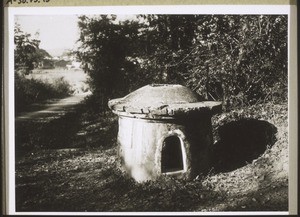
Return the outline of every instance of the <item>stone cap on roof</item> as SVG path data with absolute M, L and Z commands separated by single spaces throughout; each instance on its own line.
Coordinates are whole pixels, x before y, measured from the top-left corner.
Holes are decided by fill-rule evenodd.
M 154 84 L 150 85 L 147 85 L 141 88 L 140 88 L 124 97 L 115 99 L 109 101 L 108 105 L 111 110 L 118 115 L 131 116 L 143 118 L 160 118 L 158 119 L 172 118 L 179 116 L 192 114 L 205 112 L 211 112 L 211 114 L 221 112 L 221 102 L 209 101 L 203 101 L 199 95 L 188 88 L 181 85 L 175 84 Z

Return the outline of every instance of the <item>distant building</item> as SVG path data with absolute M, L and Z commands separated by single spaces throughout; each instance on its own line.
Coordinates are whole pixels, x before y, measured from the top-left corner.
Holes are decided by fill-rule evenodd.
M 71 64 L 67 64 L 66 66 L 68 70 L 73 69 L 77 70 L 81 69 L 81 62 L 72 61 Z
M 81 63 L 81 62 L 72 61 L 72 67 L 73 65 L 75 69 L 80 69 Z
M 53 59 L 48 57 L 45 57 L 44 59 L 37 64 L 37 67 L 41 69 L 51 69 L 55 68 Z

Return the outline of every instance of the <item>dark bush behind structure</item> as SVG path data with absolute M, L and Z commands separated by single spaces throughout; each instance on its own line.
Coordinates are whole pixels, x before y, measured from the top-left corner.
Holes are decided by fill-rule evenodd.
M 81 16 L 79 19 L 80 37 L 81 46 L 78 51 L 78 58 L 82 61 L 85 70 L 91 77 L 90 84 L 100 108 L 107 109 L 107 100 L 125 95 L 142 86 L 153 83 L 175 83 L 184 85 L 201 94 L 208 100 L 222 100 L 225 108 L 250 105 L 268 102 L 287 102 L 287 15 L 153 15 L 138 15 L 139 21 L 129 20 L 117 23 L 113 21 L 115 16 L 102 15 L 98 17 Z

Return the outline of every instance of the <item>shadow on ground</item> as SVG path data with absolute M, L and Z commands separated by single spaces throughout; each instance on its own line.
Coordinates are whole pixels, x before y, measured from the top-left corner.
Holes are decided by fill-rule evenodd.
M 219 127 L 218 131 L 219 137 L 219 141 L 215 143 L 212 149 L 212 166 L 216 172 L 227 172 L 232 171 L 243 166 L 257 158 L 264 153 L 267 148 L 273 146 L 276 141 L 277 128 L 273 125 L 266 121 L 259 120 L 253 119 L 240 119 L 242 120 L 234 121 L 230 122 Z
M 80 121 L 78 117 L 80 110 L 75 110 L 54 118 L 52 117 L 43 118 L 38 120 L 28 120 L 16 122 L 15 129 L 16 156 L 21 156 L 25 153 L 29 151 L 43 149 L 73 148 L 77 146 L 71 141 L 74 141 L 76 133 L 80 127 Z
M 16 157 L 18 158 L 29 152 L 44 149 L 61 149 L 84 148 L 111 148 L 116 142 L 118 126 L 117 125 L 117 120 L 111 112 L 109 113 L 89 114 L 88 108 L 84 104 L 72 105 L 72 109 L 69 108 L 64 111 L 60 111 L 60 113 L 53 113 L 43 117 L 43 113 L 39 114 L 40 118 L 22 119 L 15 122 L 15 131 Z

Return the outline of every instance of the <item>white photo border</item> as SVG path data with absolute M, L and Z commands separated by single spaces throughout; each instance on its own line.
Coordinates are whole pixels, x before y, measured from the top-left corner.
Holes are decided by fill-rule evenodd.
M 6 28 L 5 43 L 5 59 L 4 63 L 5 69 L 4 83 L 5 101 L 5 119 L 5 136 L 5 150 L 7 170 L 6 175 L 7 214 L 10 215 L 100 215 L 144 215 L 142 214 L 152 215 L 241 215 L 245 214 L 250 215 L 286 215 L 290 212 L 262 212 L 264 211 L 251 212 L 169 212 L 88 212 L 16 212 L 15 201 L 15 149 L 14 145 L 15 141 L 14 134 L 15 130 L 14 121 L 15 116 L 14 109 L 14 43 L 13 38 L 14 30 L 15 16 L 22 15 L 79 15 L 83 14 L 87 15 L 98 14 L 229 14 L 234 15 L 277 14 L 288 15 L 288 59 L 289 103 L 289 146 L 290 150 L 289 155 L 289 164 L 290 168 L 289 179 L 289 189 L 295 180 L 291 183 L 291 174 L 295 172 L 295 168 L 291 168 L 291 165 L 295 166 L 295 160 L 297 165 L 297 153 L 294 149 L 297 144 L 297 122 L 297 104 L 291 100 L 298 99 L 297 94 L 297 62 L 290 59 L 296 56 L 296 50 L 291 48 L 297 43 L 297 36 L 291 38 L 291 31 L 296 32 L 297 27 L 291 25 L 291 11 L 292 5 L 158 5 L 153 5 L 149 6 L 88 6 L 66 7 L 6 7 L 4 16 Z M 293 179 L 298 177 L 293 175 Z M 289 190 L 290 193 L 295 190 Z M 293 162 L 290 161 L 292 156 Z

